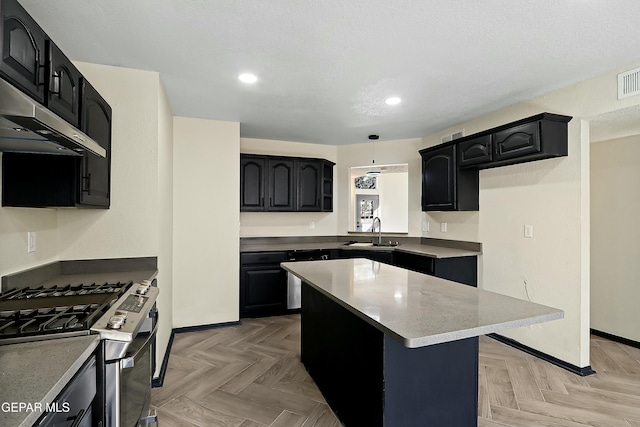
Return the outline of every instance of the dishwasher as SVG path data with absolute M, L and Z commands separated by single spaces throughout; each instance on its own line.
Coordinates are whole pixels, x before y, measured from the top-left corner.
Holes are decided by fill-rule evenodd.
M 297 277 L 290 273 L 288 273 L 287 282 L 287 309 L 290 310 L 301 309 L 301 280 Z M 314 250 L 304 249 L 302 250 L 292 250 L 287 252 L 287 258 L 289 262 L 302 261 L 327 260 L 330 259 L 330 252 L 327 250 Z

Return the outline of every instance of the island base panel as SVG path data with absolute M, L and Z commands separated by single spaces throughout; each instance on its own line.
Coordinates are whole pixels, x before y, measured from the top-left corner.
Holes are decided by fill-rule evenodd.
M 413 349 L 406 348 L 339 304 L 304 282 L 302 286 L 302 320 L 301 359 L 307 370 L 318 386 L 329 405 L 346 427 L 371 426 L 435 426 L 452 425 L 464 427 L 477 425 L 478 361 L 478 337 Z
M 384 425 L 388 427 L 397 426 L 455 426 L 460 427 L 477 426 L 478 403 L 478 337 L 470 338 L 423 347 L 410 349 L 385 335 L 384 366 Z
M 301 329 L 301 359 L 308 372 L 318 386 L 329 405 L 345 426 L 382 426 L 383 382 L 383 355 L 384 337 L 382 333 L 304 282 L 302 286 Z

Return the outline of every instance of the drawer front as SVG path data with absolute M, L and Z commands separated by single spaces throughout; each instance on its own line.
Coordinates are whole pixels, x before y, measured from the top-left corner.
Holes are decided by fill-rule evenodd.
M 540 134 L 540 121 L 525 124 L 504 130 L 493 134 L 494 156 L 494 160 L 499 160 L 513 158 L 537 153 L 541 151 Z
M 78 426 L 91 425 L 93 416 L 91 406 L 97 392 L 97 374 L 96 359 L 94 355 L 85 364 L 74 378 L 54 401 L 51 407 L 54 411 L 46 413 L 36 425 L 41 426 L 62 426 L 66 427 L 74 424 Z
M 491 139 L 491 135 L 486 135 L 481 137 L 471 139 L 467 141 L 461 142 L 458 144 L 459 162 L 460 167 L 462 167 L 474 165 L 491 162 L 492 158 Z
M 241 253 L 241 265 L 254 264 L 277 264 L 288 260 L 286 252 L 258 252 L 254 253 Z

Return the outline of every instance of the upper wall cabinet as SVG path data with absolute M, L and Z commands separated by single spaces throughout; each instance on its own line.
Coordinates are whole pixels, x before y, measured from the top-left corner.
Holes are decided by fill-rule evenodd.
M 247 154 L 241 154 L 240 165 L 240 210 L 245 212 L 270 211 L 288 212 L 297 211 L 332 211 L 332 183 L 334 163 L 323 159 L 304 158 Z
M 421 203 L 423 211 L 473 211 L 478 210 L 479 183 L 477 170 L 461 170 L 457 164 L 457 146 L 451 143 L 420 150 L 420 154 L 422 158 L 422 194 Z
M 47 37 L 45 33 L 16 0 L 0 0 L 0 38 L 2 54 L 0 65 L 0 75 L 20 89 L 41 103 L 45 103 L 45 77 L 46 55 L 46 43 Z
M 31 207 L 73 207 L 108 208 L 110 204 L 110 176 L 112 112 L 110 106 L 90 84 L 73 64 L 28 14 L 16 0 L 0 0 L 0 47 L 2 54 L 0 61 L 0 78 L 5 80 L 87 135 L 105 149 L 107 155 L 103 158 L 83 149 L 78 156 L 39 154 L 27 152 L 4 152 L 2 158 L 2 206 Z
M 538 115 L 527 118 L 456 140 L 459 154 L 459 167 L 464 168 L 475 168 L 482 169 L 503 166 L 561 156 L 566 156 L 568 152 L 567 124 L 573 117 L 547 113 L 543 113 Z
M 47 44 L 48 48 L 48 77 L 47 106 L 54 112 L 76 127 L 79 126 L 80 96 L 80 91 L 81 73 L 52 41 L 49 40 Z
M 106 150 L 106 157 L 102 158 L 89 152 L 83 153 L 80 170 L 80 186 L 78 196 L 78 204 L 83 206 L 106 207 L 110 206 L 111 138 L 112 111 L 109 105 L 88 81 L 82 79 L 81 85 L 82 91 L 80 121 L 80 129 Z

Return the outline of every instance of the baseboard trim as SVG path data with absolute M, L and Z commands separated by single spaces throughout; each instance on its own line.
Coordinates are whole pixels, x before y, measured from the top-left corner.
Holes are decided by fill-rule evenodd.
M 559 359 L 555 357 L 532 348 L 512 339 L 495 333 L 486 335 L 505 344 L 525 352 L 573 373 L 582 376 L 588 376 L 596 373 L 589 365 L 585 367 L 579 367 Z
M 152 379 L 152 388 L 158 388 L 163 386 L 166 372 L 168 365 L 171 350 L 175 334 L 176 333 L 172 330 L 170 337 L 167 344 L 166 351 L 165 351 L 161 367 L 160 372 L 158 377 Z
M 608 333 L 594 329 L 590 329 L 591 334 L 598 336 L 629 346 L 640 349 L 640 342 L 635 341 Z
M 233 322 L 228 322 L 212 324 L 201 325 L 185 327 L 175 328 L 172 331 L 175 333 L 181 333 L 199 331 L 224 327 L 232 326 L 236 326 L 240 324 L 240 321 L 231 321 Z
M 159 375 L 157 378 L 153 378 L 152 383 L 152 388 L 158 388 L 163 386 L 164 380 L 175 335 L 181 333 L 199 331 L 239 325 L 241 321 L 234 321 L 232 322 L 227 322 L 214 324 L 200 325 L 187 327 L 175 328 L 172 329 L 162 363 Z

